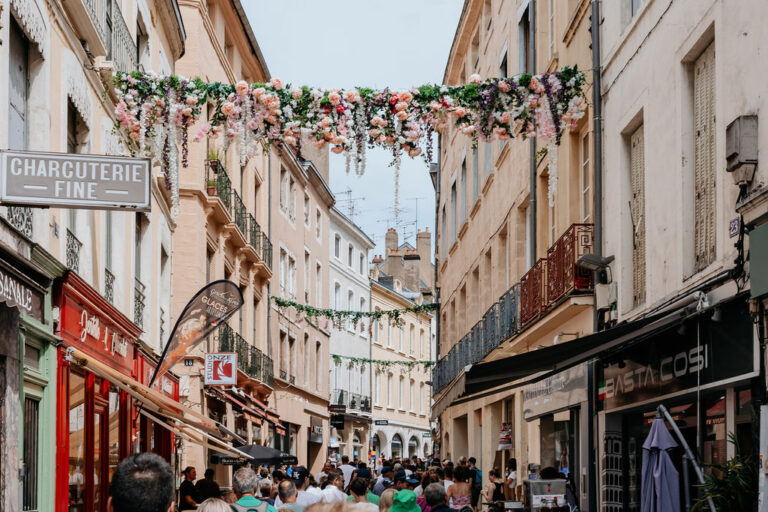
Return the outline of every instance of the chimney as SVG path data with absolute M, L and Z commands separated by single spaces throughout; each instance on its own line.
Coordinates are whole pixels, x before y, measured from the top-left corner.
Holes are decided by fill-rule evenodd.
M 398 278 L 402 276 L 403 256 L 401 251 L 395 250 L 389 251 L 389 252 L 384 265 L 384 271 L 388 274 Z M 387 234 L 389 235 L 389 231 Z
M 378 265 L 382 263 L 384 261 L 381 255 L 375 255 L 372 261 L 374 263 L 372 264 Z
M 431 262 L 431 234 L 428 227 L 423 231 L 418 231 L 416 237 L 417 252 L 418 252 L 420 259 L 420 278 L 432 288 L 433 288 L 434 275 Z
M 403 282 L 404 286 L 412 291 L 420 292 L 420 256 L 417 250 L 407 250 L 404 256 Z
M 395 228 L 389 228 L 385 236 L 385 240 L 386 254 L 389 255 L 389 253 L 398 249 L 398 234 Z

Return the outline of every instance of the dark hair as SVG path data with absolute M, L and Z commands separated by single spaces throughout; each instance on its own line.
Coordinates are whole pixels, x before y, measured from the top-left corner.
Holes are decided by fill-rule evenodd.
M 552 479 L 556 479 L 560 478 L 559 473 L 554 467 L 545 467 L 540 471 L 541 479 L 547 480 Z
M 272 476 L 275 483 L 277 483 L 281 481 L 286 478 L 284 473 L 280 470 L 275 470 L 272 472 Z
M 354 494 L 358 496 L 365 496 L 368 490 L 369 480 L 365 478 L 357 477 L 352 480 L 349 486 L 349 491 Z
M 358 463 L 358 469 L 367 469 L 367 465 L 366 463 L 361 461 L 361 462 Z
M 498 469 L 496 468 L 495 468 L 489 471 L 489 477 L 494 477 L 498 478 L 500 477 L 500 473 Z
M 452 479 L 454 476 L 454 467 L 452 466 L 446 466 L 445 469 L 441 468 L 437 468 L 437 470 L 436 470 L 439 476 L 442 472 L 444 477 L 444 478 L 448 478 Z
M 469 457 L 468 462 L 474 465 L 475 463 L 476 465 L 476 458 L 474 457 Z
M 517 469 L 517 462 L 515 458 L 510 458 L 507 465 L 508 469 L 512 471 L 516 471 Z
M 345 464 L 349 462 L 349 457 L 347 455 L 343 455 L 341 459 L 343 464 Z
M 215 471 L 211 468 L 207 468 L 204 474 L 204 476 L 207 478 L 213 477 L 213 476 L 215 473 Z
M 437 483 L 441 481 L 437 473 L 433 471 L 423 473 L 421 478 L 420 483 L 424 490 L 430 483 Z
M 175 487 L 173 473 L 168 463 L 161 457 L 152 453 L 140 453 L 127 457 L 119 463 L 113 475 L 110 487 L 110 492 L 115 512 L 128 512 L 138 510 L 145 512 L 167 512 L 175 497 Z
M 454 476 L 455 476 L 454 480 L 457 482 L 467 482 L 470 477 L 470 471 L 466 466 L 460 465 L 454 468 Z

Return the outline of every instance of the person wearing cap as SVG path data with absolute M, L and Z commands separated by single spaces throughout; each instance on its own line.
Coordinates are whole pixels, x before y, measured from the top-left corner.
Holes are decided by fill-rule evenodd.
M 408 489 L 413 490 L 418 484 L 418 480 L 410 478 L 405 471 L 401 469 L 395 473 L 394 478 L 395 485 L 398 491 Z
M 380 497 L 385 489 L 392 485 L 392 480 L 394 477 L 394 472 L 392 466 L 383 466 L 379 477 L 373 489 L 373 493 Z M 389 480 L 389 485 L 385 486 L 385 480 Z
M 397 492 L 394 497 L 392 506 L 389 512 L 421 512 L 421 509 L 417 503 L 417 499 L 412 490 L 404 489 Z
M 297 466 L 293 468 L 291 479 L 298 491 L 297 496 L 296 503 L 307 507 L 319 502 L 321 497 L 319 495 L 306 492 L 309 485 L 309 472 L 305 466 Z M 279 509 L 282 503 L 279 495 L 275 498 L 275 507 Z

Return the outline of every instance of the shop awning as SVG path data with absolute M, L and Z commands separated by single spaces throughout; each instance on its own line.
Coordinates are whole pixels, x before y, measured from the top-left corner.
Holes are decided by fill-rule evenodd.
M 687 313 L 685 307 L 671 312 L 663 313 L 619 325 L 613 328 L 570 341 L 497 360 L 473 365 L 466 372 L 462 372 L 441 394 L 433 406 L 433 418 L 437 417 L 454 402 L 459 399 L 466 400 L 502 391 L 506 391 L 533 383 L 566 369 L 599 356 L 604 357 L 630 343 L 639 341 L 685 321 Z
M 149 417 L 162 426 L 194 442 L 237 457 L 246 456 L 234 448 L 228 442 L 229 432 L 221 424 L 190 408 L 184 406 L 156 390 L 148 387 L 74 348 L 68 347 L 67 354 L 70 363 L 84 368 L 105 379 L 130 395 L 141 404 L 140 412 Z

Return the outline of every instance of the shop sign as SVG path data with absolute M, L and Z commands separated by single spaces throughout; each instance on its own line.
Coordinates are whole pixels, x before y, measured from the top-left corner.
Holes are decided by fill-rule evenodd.
M 388 420 L 375 420 L 374 423 L 375 425 L 380 426 L 384 426 L 388 425 Z
M 524 405 L 523 410 L 523 415 L 526 420 L 531 420 L 541 415 L 546 414 L 578 404 L 587 400 L 587 383 L 586 366 L 582 364 L 563 371 L 533 384 L 525 386 L 523 390 Z
M 313 425 L 309 428 L 311 429 L 311 433 L 315 434 L 322 435 L 323 431 L 323 430 L 322 426 L 318 425 Z
M 59 153 L 4 151 L 0 156 L 0 201 L 7 204 L 14 204 L 99 209 L 130 209 L 138 211 L 150 211 L 150 160 L 146 158 L 137 158 Z
M 335 413 L 342 414 L 346 413 L 346 405 L 342 404 L 332 404 L 328 406 L 331 413 Z
M 697 341 L 697 326 L 693 322 L 682 330 L 673 328 L 661 333 L 653 338 L 629 348 L 607 361 L 605 367 L 599 366 L 600 375 L 599 397 L 605 410 L 653 399 L 662 400 L 666 395 L 739 377 L 746 378 L 757 372 L 753 336 L 753 327 L 745 304 L 741 302 L 736 306 L 721 307 L 720 321 L 715 322 L 705 316 L 700 319 L 700 337 Z
M 205 353 L 204 380 L 205 385 L 236 385 L 237 381 L 237 353 Z
M 233 457 L 219 456 L 218 463 L 221 465 L 233 466 L 242 464 L 246 460 L 239 457 Z
M 422 434 L 422 438 L 427 439 L 431 438 L 431 433 L 425 432 L 423 433 Z
M 330 419 L 331 426 L 339 430 L 344 430 L 344 415 L 332 415 L 331 414 Z
M 41 321 L 43 320 L 42 306 L 43 304 L 43 294 L 24 283 L 5 269 L 0 268 L 0 302 L 5 302 L 8 307 L 16 307 L 21 311 Z

